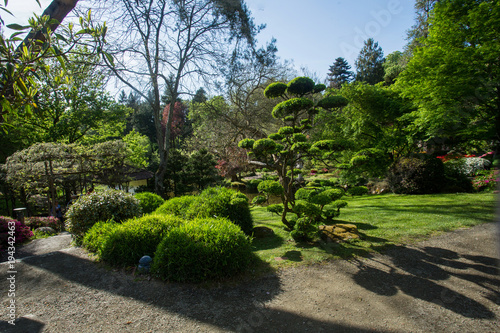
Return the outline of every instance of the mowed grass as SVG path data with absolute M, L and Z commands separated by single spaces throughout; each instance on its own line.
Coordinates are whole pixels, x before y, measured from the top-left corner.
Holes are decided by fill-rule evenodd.
M 495 217 L 497 198 L 495 193 L 477 193 L 473 194 L 404 195 L 387 195 L 355 197 L 347 197 L 348 207 L 341 210 L 341 214 L 337 220 L 338 223 L 351 223 L 357 226 L 361 236 L 361 240 L 352 240 L 339 244 L 320 241 L 308 244 L 297 244 L 283 228 L 280 217 L 267 212 L 265 207 L 253 207 L 252 212 L 255 226 L 266 226 L 274 230 L 275 236 L 253 240 L 254 251 L 257 256 L 271 267 L 276 268 L 293 265 L 317 263 L 329 259 L 346 258 L 365 255 L 371 252 L 379 252 L 394 244 L 410 244 L 440 233 L 494 221 Z

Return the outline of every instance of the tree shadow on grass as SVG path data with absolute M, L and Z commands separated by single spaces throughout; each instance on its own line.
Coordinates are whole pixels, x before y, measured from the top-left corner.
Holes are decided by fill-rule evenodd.
M 277 248 L 283 245 L 284 241 L 284 239 L 280 236 L 276 234 L 267 237 L 259 238 L 254 238 L 252 241 L 252 246 L 255 250 L 253 251 L 266 250 Z
M 301 251 L 293 250 L 289 251 L 288 251 L 282 256 L 288 260 L 296 262 L 300 262 L 304 260 L 303 259 Z

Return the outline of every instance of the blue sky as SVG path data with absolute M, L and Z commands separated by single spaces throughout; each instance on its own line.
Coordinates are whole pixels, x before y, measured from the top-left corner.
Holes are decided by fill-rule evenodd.
M 345 57 L 354 71 L 354 62 L 365 40 L 371 37 L 382 47 L 385 55 L 397 50 L 402 50 L 405 44 L 406 31 L 414 24 L 414 0 L 245 0 L 255 19 L 256 24 L 267 24 L 266 28 L 258 37 L 259 43 L 264 44 L 273 37 L 277 39 L 278 55 L 282 60 L 292 60 L 296 68 L 307 67 L 309 71 L 318 75 L 321 79 L 325 78 L 329 68 L 337 57 Z M 47 0 L 41 0 L 42 8 L 38 7 L 35 0 L 10 0 L 7 8 L 13 12 L 17 19 L 11 19 L 5 14 L 1 14 L 3 18 L 10 22 L 24 23 L 32 12 L 41 14 L 43 10 L 51 1 Z
M 344 57 L 354 69 L 354 62 L 358 55 L 364 40 L 371 37 L 378 41 L 383 50 L 385 55 L 397 50 L 402 50 L 406 42 L 406 32 L 414 23 L 414 0 L 280 0 L 246 0 L 247 4 L 253 15 L 257 24 L 266 23 L 267 27 L 259 36 L 259 40 L 263 45 L 273 37 L 277 39 L 278 54 L 281 59 L 293 60 L 297 69 L 305 65 L 311 72 L 315 72 L 323 79 L 337 57 Z

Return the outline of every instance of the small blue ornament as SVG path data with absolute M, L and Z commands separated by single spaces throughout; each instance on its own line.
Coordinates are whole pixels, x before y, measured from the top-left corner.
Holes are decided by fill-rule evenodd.
M 140 273 L 149 273 L 150 269 L 150 265 L 152 261 L 152 259 L 151 257 L 146 255 L 147 256 L 143 256 L 139 261 L 139 264 L 138 269 Z

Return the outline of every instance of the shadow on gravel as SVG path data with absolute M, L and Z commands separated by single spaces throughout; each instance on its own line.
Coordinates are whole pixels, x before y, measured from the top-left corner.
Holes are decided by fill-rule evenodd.
M 319 320 L 287 311 L 266 308 L 264 302 L 273 299 L 282 292 L 279 276 L 272 275 L 255 280 L 243 282 L 237 286 L 225 285 L 221 287 L 204 288 L 196 285 L 169 283 L 153 280 L 149 281 L 145 279 L 139 280 L 131 275 L 113 271 L 90 260 L 62 252 L 56 252 L 48 256 L 34 257 L 27 258 L 22 261 L 25 265 L 24 269 L 35 267 L 49 272 L 61 278 L 84 286 L 92 289 L 104 291 L 143 302 L 176 314 L 183 316 L 227 330 L 237 332 L 300 332 L 309 330 L 317 332 L 383 332 Z M 34 326 L 42 324 L 22 317 L 13 327 L 4 321 L 0 321 L 0 332 L 40 332 L 44 326 Z M 23 284 L 30 285 L 38 282 L 25 277 Z M 22 324 L 29 324 L 33 326 L 32 330 L 24 331 Z
M 368 265 L 361 261 L 358 262 L 359 272 L 353 276 L 356 283 L 370 291 L 385 296 L 391 296 L 396 294 L 400 291 L 412 297 L 436 304 L 463 316 L 470 318 L 495 318 L 495 314 L 483 305 L 468 297 L 435 282 L 455 277 L 475 283 L 489 291 L 488 298 L 499 305 L 500 294 L 494 286 L 498 286 L 498 261 L 494 258 L 479 256 L 462 255 L 454 251 L 433 247 L 426 247 L 421 250 L 399 246 L 393 248 L 385 254 L 392 259 L 392 265 L 387 265 L 372 259 L 376 263 L 384 265 L 386 269 L 384 270 Z M 465 272 L 460 274 L 456 271 L 461 270 Z M 404 271 L 399 273 L 396 268 Z

